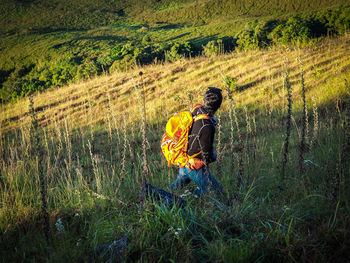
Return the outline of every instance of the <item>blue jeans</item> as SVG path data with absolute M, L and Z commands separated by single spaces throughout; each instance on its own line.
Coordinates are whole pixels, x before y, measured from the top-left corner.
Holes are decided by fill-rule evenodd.
M 178 177 L 171 185 L 171 190 L 173 190 L 177 188 L 181 188 L 191 182 L 191 180 L 195 182 L 199 187 L 194 193 L 195 194 L 199 196 L 201 194 L 205 193 L 209 185 L 214 191 L 220 192 L 224 189 L 223 188 L 217 181 L 214 176 L 210 173 L 211 172 L 204 167 L 206 166 L 203 166 L 203 167 L 197 170 L 193 170 L 185 168 L 180 168 Z

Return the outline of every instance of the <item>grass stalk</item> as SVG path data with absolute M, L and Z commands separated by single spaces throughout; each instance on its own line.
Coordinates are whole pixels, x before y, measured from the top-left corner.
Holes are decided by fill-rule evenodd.
M 134 83 L 134 87 L 139 104 L 142 120 L 141 124 L 142 144 L 142 164 L 143 168 L 142 173 L 142 178 L 143 183 L 147 181 L 150 171 L 148 166 L 147 157 L 147 146 L 149 145 L 146 134 L 147 125 L 146 118 L 146 112 L 145 101 L 146 103 L 145 93 L 144 91 L 141 95 L 139 90 L 143 87 L 143 83 L 141 82 L 141 85 L 136 85 L 138 84 Z M 141 80 L 142 82 L 142 72 L 141 70 L 139 74 L 141 76 Z
M 221 178 L 222 172 L 222 159 L 221 161 L 222 155 L 222 131 L 221 118 L 221 114 L 218 114 L 218 123 L 217 127 L 218 131 L 217 142 L 217 161 L 216 159 L 217 165 L 217 173 L 219 178 Z
M 345 114 L 343 124 L 343 135 L 344 139 L 342 145 L 341 159 L 339 175 L 340 187 L 339 185 L 340 196 L 344 199 L 346 199 L 344 195 L 346 190 L 345 187 L 346 184 L 345 179 L 346 174 L 349 174 L 350 170 L 350 87 L 349 83 L 347 79 L 345 79 L 345 83 L 347 94 L 347 99 L 346 103 Z
M 317 140 L 318 133 L 319 127 L 319 122 L 318 109 L 315 96 L 312 98 L 313 102 L 313 131 L 312 138 L 310 143 L 310 147 L 315 145 L 315 144 Z
M 233 154 L 233 131 L 232 116 L 233 116 L 236 127 L 238 139 L 238 153 L 239 151 L 238 160 L 238 164 L 237 185 L 239 189 L 243 184 L 244 179 L 243 176 L 244 169 L 243 166 L 243 159 L 244 149 L 243 142 L 240 129 L 237 115 L 236 110 L 236 105 L 232 95 L 232 87 L 230 87 L 226 81 L 227 78 L 225 76 L 220 70 L 219 72 L 222 77 L 225 84 L 225 86 L 231 105 L 230 110 L 231 132 L 231 144 L 232 156 Z M 232 157 L 232 161 L 233 163 L 233 159 Z
M 94 138 L 93 125 L 93 116 L 92 112 L 93 112 L 91 99 L 90 92 L 88 95 L 89 110 L 89 114 L 90 132 L 91 142 L 94 142 Z
M 43 228 L 44 234 L 47 242 L 49 242 L 50 231 L 49 218 L 47 203 L 47 182 L 46 177 L 44 174 L 44 160 L 42 159 L 44 155 L 43 148 L 41 144 L 40 131 L 39 129 L 37 115 L 34 108 L 34 102 L 33 95 L 29 97 L 30 104 L 29 104 L 31 120 L 32 128 L 32 137 L 31 135 L 32 141 L 31 143 L 32 147 L 32 156 L 36 156 L 38 164 L 38 176 L 40 185 L 41 203 L 41 215 L 44 221 Z
M 126 155 L 128 142 L 127 141 L 126 121 L 126 119 L 125 115 L 124 113 L 123 120 L 123 129 L 122 129 L 124 141 L 123 146 L 121 158 L 121 165 L 120 178 L 119 185 L 116 190 L 115 192 L 115 196 L 117 196 L 120 189 L 123 184 L 125 179 L 126 167 Z
M 89 139 L 88 142 L 88 147 L 90 155 L 92 165 L 93 169 L 93 172 L 95 176 L 95 180 L 97 193 L 101 193 L 102 187 L 101 182 L 101 178 L 100 173 L 98 167 L 98 161 L 96 157 L 93 153 L 93 147 Z
M 303 167 L 304 159 L 303 155 L 305 150 L 305 144 L 306 124 L 306 100 L 305 91 L 306 93 L 305 86 L 304 78 L 303 63 L 301 57 L 299 57 L 300 72 L 301 76 L 302 94 L 303 107 L 302 116 L 302 125 L 300 142 L 299 147 L 299 161 L 298 166 L 299 170 L 299 174 L 302 175 L 303 171 Z
M 234 165 L 235 161 L 234 154 L 235 147 L 234 146 L 234 132 L 233 115 L 232 108 L 229 109 L 230 127 L 230 148 L 231 158 L 230 167 L 232 174 L 234 171 Z
M 285 59 L 284 66 L 284 86 L 287 92 L 287 99 L 288 103 L 287 108 L 287 117 L 286 132 L 285 136 L 284 147 L 282 163 L 282 174 L 281 172 L 282 179 L 285 178 L 285 174 L 286 166 L 288 159 L 288 153 L 289 141 L 291 129 L 291 124 L 292 104 L 292 88 L 289 79 L 289 74 L 287 65 L 287 61 Z

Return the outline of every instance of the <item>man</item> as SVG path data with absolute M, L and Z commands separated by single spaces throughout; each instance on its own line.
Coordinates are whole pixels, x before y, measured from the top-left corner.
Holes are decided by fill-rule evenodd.
M 193 194 L 198 196 L 201 194 L 205 193 L 209 185 L 214 190 L 218 192 L 222 192 L 222 187 L 208 169 L 208 164 L 216 160 L 217 156 L 213 149 L 214 138 L 216 121 L 213 117 L 216 111 L 220 108 L 223 98 L 221 89 L 209 87 L 204 96 L 203 105 L 197 108 L 192 112 L 192 116 L 195 117 L 200 114 L 207 114 L 210 118 L 199 119 L 193 123 L 189 135 L 187 154 L 194 157 L 190 159 L 186 166 L 182 168 L 180 168 L 178 177 L 171 185 L 172 190 L 181 188 L 188 184 L 192 179 L 198 186 Z

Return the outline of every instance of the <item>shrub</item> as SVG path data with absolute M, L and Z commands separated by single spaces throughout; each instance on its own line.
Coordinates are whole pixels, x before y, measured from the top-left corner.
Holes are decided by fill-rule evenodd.
M 159 44 L 155 44 L 153 47 L 153 51 L 152 52 L 153 58 L 157 58 L 157 60 L 161 61 L 165 60 L 165 53 L 169 48 L 168 44 L 160 43 Z
M 41 81 L 37 79 L 30 79 L 32 80 L 25 81 L 22 85 L 21 89 L 21 93 L 20 96 L 26 96 L 31 94 L 37 91 L 41 91 L 45 90 L 45 82 Z
M 277 26 L 269 35 L 269 37 L 273 43 L 278 44 L 305 44 L 312 38 L 312 33 L 310 29 L 310 25 L 309 21 L 298 16 L 293 16 L 288 19 L 286 23 L 283 23 Z
M 98 56 L 96 62 L 99 66 L 100 67 L 101 67 L 104 72 L 106 70 L 112 65 L 113 61 L 113 60 L 109 54 L 107 55 L 101 54 L 103 55 Z
M 119 60 L 115 60 L 109 69 L 109 72 L 112 73 L 116 72 L 117 71 L 121 71 L 129 69 L 135 66 L 136 65 L 136 61 L 134 56 L 130 54 L 128 54 L 123 57 L 123 58 Z
M 141 44 L 142 42 L 142 45 L 149 45 L 151 43 L 151 39 L 150 36 L 146 35 L 143 37 Z
M 165 59 L 171 62 L 174 62 L 183 58 L 188 57 L 193 53 L 193 49 L 192 45 L 188 42 L 181 43 L 177 42 L 173 44 L 172 44 L 170 49 L 169 51 L 165 51 Z
M 257 44 L 259 44 L 258 40 L 254 34 L 254 30 L 250 29 L 246 29 L 241 31 L 237 34 L 236 35 L 238 47 L 239 50 L 244 51 L 255 49 L 256 49 L 260 46 Z
M 84 64 L 79 65 L 77 71 L 75 78 L 75 79 L 79 80 L 83 79 L 87 79 L 97 75 L 99 70 L 98 66 L 96 64 L 93 60 L 89 59 L 87 59 L 82 63 Z
M 244 51 L 262 48 L 267 46 L 269 45 L 271 41 L 269 40 L 268 35 L 273 29 L 276 25 L 278 21 L 272 20 L 271 21 L 263 22 L 259 23 L 256 21 L 245 29 L 241 31 L 236 35 L 238 48 Z
M 227 76 L 225 78 L 225 84 L 227 88 L 231 93 L 239 91 L 237 86 L 237 82 L 235 78 Z
M 136 63 L 141 65 L 143 64 L 147 64 L 153 61 L 152 46 L 148 46 L 144 48 L 140 47 L 136 47 L 133 54 L 134 58 L 136 62 Z
M 343 34 L 348 30 L 350 29 L 350 6 L 341 6 L 336 9 L 332 10 L 326 10 L 318 11 L 313 17 L 314 19 L 324 26 L 325 30 L 331 33 L 338 34 Z
M 135 43 L 133 42 L 129 42 L 123 45 L 120 45 L 120 44 L 116 46 L 112 49 L 111 48 L 110 54 L 111 58 L 115 60 L 116 59 L 121 59 L 125 57 L 127 55 L 131 55 L 134 53 L 135 47 Z
M 8 75 L 7 80 L 2 83 L 2 88 L 0 92 L 0 95 L 1 101 L 7 102 L 5 101 L 13 100 L 17 97 L 21 95 L 22 87 L 25 81 L 25 78 L 28 74 L 34 67 L 36 65 L 32 64 L 31 64 L 27 66 L 23 65 L 14 69 L 8 72 L 12 72 Z
M 54 64 L 50 70 L 52 72 L 52 76 L 51 80 L 52 86 L 56 87 L 58 86 L 62 86 L 69 82 L 71 80 L 76 76 L 77 69 L 77 65 L 73 58 L 64 58 L 59 60 L 56 64 Z
M 213 41 L 209 41 L 204 47 L 203 45 L 203 54 L 206 56 L 218 55 L 219 53 L 219 45 L 218 41 L 215 40 L 211 40 Z

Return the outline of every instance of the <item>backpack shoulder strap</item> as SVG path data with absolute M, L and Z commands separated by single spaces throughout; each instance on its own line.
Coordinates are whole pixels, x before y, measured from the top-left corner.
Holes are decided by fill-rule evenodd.
M 194 107 L 189 110 L 193 113 L 197 108 L 199 108 L 203 106 L 204 105 L 200 104 L 196 104 L 193 106 Z
M 197 115 L 193 118 L 194 122 L 199 120 L 204 119 L 210 120 L 211 118 L 209 115 L 205 114 L 201 114 Z

